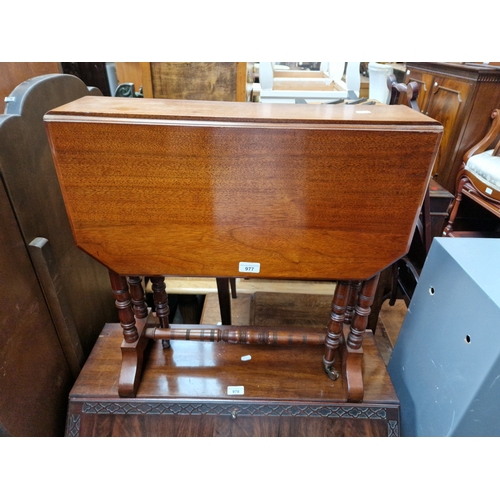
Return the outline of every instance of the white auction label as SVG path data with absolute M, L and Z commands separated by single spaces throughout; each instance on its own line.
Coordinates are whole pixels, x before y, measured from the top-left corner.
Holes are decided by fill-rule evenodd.
M 239 265 L 239 272 L 246 273 L 260 273 L 260 263 L 244 262 L 240 262 Z
M 244 386 L 228 386 L 227 390 L 227 394 L 230 395 L 244 395 Z

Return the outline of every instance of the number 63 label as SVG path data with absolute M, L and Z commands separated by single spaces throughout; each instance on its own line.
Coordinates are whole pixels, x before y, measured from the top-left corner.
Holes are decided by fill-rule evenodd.
M 239 272 L 246 273 L 260 273 L 260 263 L 244 262 L 240 262 L 239 265 Z

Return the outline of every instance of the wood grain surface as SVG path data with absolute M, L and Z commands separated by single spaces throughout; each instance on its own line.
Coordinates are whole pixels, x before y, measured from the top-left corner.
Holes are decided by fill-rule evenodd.
M 327 399 L 345 401 L 341 387 L 343 382 L 333 382 L 323 374 L 321 361 L 324 346 L 306 346 L 232 345 L 223 343 L 172 341 L 172 348 L 163 350 L 161 342 L 154 342 L 147 357 L 142 380 L 136 398 L 147 397 L 195 397 L 231 399 L 227 394 L 227 385 L 245 385 L 245 399 L 266 399 L 297 400 L 304 398 L 315 400 Z M 89 396 L 96 397 L 117 397 L 118 378 L 121 362 L 120 346 L 123 338 L 120 326 L 113 323 L 106 326 L 71 392 L 71 397 Z M 364 402 L 396 402 L 397 398 L 375 344 L 371 332 L 366 332 L 363 345 L 366 386 Z M 243 355 L 252 355 L 249 363 L 241 360 Z
M 246 63 L 229 62 L 150 62 L 153 91 L 154 98 L 207 100 L 220 101 L 245 101 Z
M 261 278 L 332 279 L 367 279 L 406 253 L 440 138 L 441 126 L 431 119 L 400 106 L 371 106 L 367 110 L 354 106 L 305 106 L 264 104 L 98 98 L 90 97 L 62 106 L 45 117 L 64 197 L 77 245 L 118 274 L 238 277 L 256 277 L 239 270 L 239 262 L 259 262 Z
M 18 437 L 59 436 L 63 434 L 67 400 L 67 396 L 74 381 L 62 349 L 41 289 L 13 209 L 2 178 L 0 182 L 0 218 L 2 222 L 2 231 L 0 231 L 0 295 L 2 299 L 2 315 L 0 321 L 0 430 L 2 434 Z
M 267 436 L 290 435 L 296 436 L 359 435 L 388 435 L 388 419 L 398 422 L 399 402 L 370 332 L 365 335 L 364 346 L 365 395 L 363 404 L 346 403 L 341 379 L 334 383 L 324 375 L 321 366 L 322 346 L 309 346 L 305 348 L 290 346 L 233 345 L 183 341 L 172 341 L 171 349 L 164 350 L 160 342 L 155 342 L 147 355 L 142 380 L 135 398 L 118 398 L 118 377 L 121 363 L 120 346 L 122 339 L 121 329 L 118 324 L 108 324 L 104 329 L 91 355 L 71 392 L 67 431 L 70 435 L 77 421 L 79 436 L 145 436 L 152 435 L 189 436 L 235 435 Z M 244 396 L 230 396 L 227 392 L 229 386 L 244 386 Z M 245 362 L 241 358 L 249 355 L 251 359 Z

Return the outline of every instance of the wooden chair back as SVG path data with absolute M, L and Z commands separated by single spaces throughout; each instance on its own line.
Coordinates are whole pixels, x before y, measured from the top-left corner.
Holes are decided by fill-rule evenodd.
M 417 101 L 419 90 L 419 86 L 417 82 L 411 82 L 407 85 L 402 83 L 398 83 L 394 74 L 392 74 L 387 76 L 387 85 L 390 93 L 389 100 L 389 105 L 400 104 L 405 104 L 416 111 L 420 111 Z
M 463 195 L 465 195 L 500 219 L 500 189 L 498 185 L 500 162 L 496 160 L 500 157 L 500 109 L 494 109 L 491 114 L 491 125 L 484 137 L 464 154 L 462 166 L 457 177 L 456 195 L 448 222 L 442 235 L 447 236 L 459 235 L 453 230 Z M 483 155 L 481 167 L 477 168 L 468 165 L 472 158 L 477 155 Z M 468 236 L 491 236 L 491 233 L 487 234 L 481 231 L 468 231 Z M 491 151 L 491 158 L 487 157 L 487 152 Z

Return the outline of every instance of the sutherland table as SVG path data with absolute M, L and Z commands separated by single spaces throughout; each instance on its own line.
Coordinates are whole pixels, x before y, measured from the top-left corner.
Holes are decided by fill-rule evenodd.
M 118 390 L 119 397 L 135 397 L 140 384 L 144 354 L 150 341 L 161 339 L 166 349 L 171 340 L 221 341 L 244 344 L 296 344 L 297 353 L 303 344 L 323 345 L 323 366 L 328 383 L 343 386 L 346 402 L 362 402 L 364 395 L 362 342 L 380 271 L 407 253 L 442 133 L 441 124 L 404 106 L 296 105 L 85 97 L 49 112 L 45 118 L 59 180 L 77 246 L 108 267 L 124 336 Z M 205 325 L 169 325 L 164 276 L 198 276 L 337 281 L 329 323 L 324 329 L 245 327 Z M 152 281 L 156 313 L 148 315 L 141 282 L 143 276 Z M 292 367 L 296 359 L 291 350 L 288 360 Z

